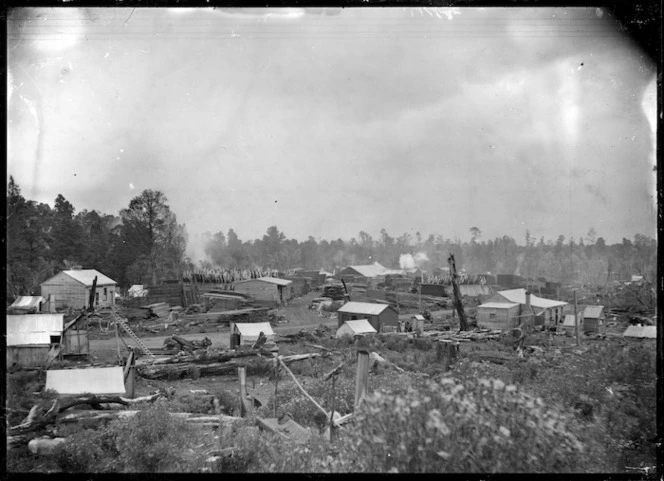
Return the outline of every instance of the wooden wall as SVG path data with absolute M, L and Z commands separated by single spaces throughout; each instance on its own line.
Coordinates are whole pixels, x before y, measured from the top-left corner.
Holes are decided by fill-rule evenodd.
M 477 324 L 479 328 L 492 329 L 510 329 L 518 326 L 518 317 L 520 310 L 520 305 L 508 308 L 489 308 L 477 307 Z M 493 312 L 496 316 L 495 319 L 490 319 L 490 316 Z

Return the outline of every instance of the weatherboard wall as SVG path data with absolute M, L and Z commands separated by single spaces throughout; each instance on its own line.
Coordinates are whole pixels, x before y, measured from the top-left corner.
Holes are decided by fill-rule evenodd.
M 63 272 L 61 272 L 41 284 L 41 296 L 47 299 L 49 295 L 53 295 L 55 299 L 55 307 L 61 309 L 69 308 L 76 309 L 81 309 L 86 307 L 88 303 L 90 290 L 84 285 Z M 96 307 L 112 307 L 114 304 L 116 286 L 112 285 L 101 286 L 96 288 Z

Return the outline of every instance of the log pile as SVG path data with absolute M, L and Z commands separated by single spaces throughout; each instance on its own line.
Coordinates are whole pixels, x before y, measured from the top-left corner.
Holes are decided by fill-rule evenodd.
M 490 340 L 499 340 L 503 331 L 499 330 L 479 329 L 472 331 L 460 331 L 456 332 L 448 331 L 426 331 L 423 333 L 423 337 L 428 337 L 436 339 L 441 339 L 450 340 L 458 342 L 483 341 Z
M 343 285 L 339 284 L 332 284 L 330 285 L 326 285 L 323 290 L 323 296 L 329 298 L 333 300 L 344 300 L 346 297 L 346 293 Z
M 150 364 L 139 362 L 136 367 L 138 375 L 147 379 L 175 379 L 185 377 L 195 369 L 199 376 L 216 376 L 236 373 L 238 367 L 245 367 L 260 357 L 273 359 L 273 353 L 278 353 L 278 347 L 273 344 L 265 344 L 262 349 L 256 350 L 251 349 L 242 351 L 236 351 L 232 350 L 215 353 L 199 351 L 191 355 L 179 355 L 157 360 Z M 330 356 L 329 352 L 309 353 L 278 357 L 284 364 L 288 364 L 306 359 Z
M 168 318 L 170 311 L 170 307 L 168 303 L 162 302 L 161 303 L 157 303 L 142 307 L 142 309 L 146 309 L 147 313 L 146 318 L 154 317 L 163 318 Z

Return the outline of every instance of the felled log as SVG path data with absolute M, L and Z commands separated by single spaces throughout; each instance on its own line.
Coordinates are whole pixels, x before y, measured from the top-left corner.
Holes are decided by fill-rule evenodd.
M 392 367 L 398 371 L 404 373 L 402 372 L 406 372 L 401 368 L 395 364 L 385 359 L 381 356 L 375 352 L 371 352 L 369 358 L 370 356 L 370 360 L 372 367 L 378 364 L 380 364 Z
M 99 409 L 101 404 L 112 403 L 121 404 L 125 406 L 135 404 L 139 402 L 152 402 L 161 397 L 167 395 L 163 392 L 159 392 L 153 395 L 134 399 L 130 399 L 118 396 L 99 396 L 95 395 L 79 396 L 71 398 L 57 398 L 49 410 L 44 415 L 38 415 L 38 409 L 32 408 L 27 418 L 21 423 L 8 429 L 7 434 L 13 436 L 35 431 L 53 422 L 60 413 L 74 406 L 87 404 Z
M 278 347 L 265 345 L 262 349 L 258 350 L 235 351 L 235 350 L 224 351 L 219 353 L 212 353 L 202 352 L 198 354 L 186 356 L 175 356 L 164 359 L 158 359 L 154 361 L 153 365 L 164 364 L 171 364 L 194 363 L 200 364 L 225 362 L 236 358 L 258 356 L 259 354 L 268 355 L 272 352 L 278 351 Z
M 108 421 L 118 419 L 124 419 L 131 418 L 141 411 L 136 410 L 114 410 L 101 413 L 89 411 L 84 411 L 72 413 L 62 416 L 59 420 L 63 423 L 70 423 L 84 421 L 89 422 L 100 421 Z M 235 422 L 242 418 L 232 416 L 220 415 L 210 415 L 195 413 L 169 413 L 173 417 L 178 418 L 190 423 L 199 425 L 209 423 L 218 425 L 221 422 Z

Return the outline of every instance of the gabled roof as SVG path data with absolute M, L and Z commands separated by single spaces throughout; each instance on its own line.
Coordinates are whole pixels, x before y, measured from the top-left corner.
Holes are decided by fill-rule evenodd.
M 371 325 L 367 319 L 362 319 L 360 320 L 355 320 L 345 321 L 342 325 L 337 331 L 337 336 L 344 333 L 353 334 L 362 334 L 377 333 L 376 329 Z
M 350 268 L 356 271 L 364 277 L 371 278 L 385 274 L 387 270 L 386 268 L 377 262 L 373 264 L 367 265 L 351 265 L 346 268 Z
M 270 283 L 275 284 L 281 286 L 286 286 L 292 283 L 292 281 L 284 279 L 272 277 L 259 277 L 261 278 L 249 279 L 236 282 L 236 284 L 240 284 L 255 281 L 261 281 Z
M 9 306 L 13 308 L 24 309 L 30 309 L 35 308 L 39 309 L 39 304 L 45 302 L 45 298 L 41 296 L 20 296 Z
M 526 289 L 520 288 L 517 289 L 505 290 L 497 292 L 504 298 L 511 302 L 522 304 L 526 304 Z M 530 303 L 532 307 L 546 309 L 546 308 L 557 307 L 567 305 L 566 302 L 544 299 L 531 294 L 530 299 Z
M 603 310 L 603 306 L 587 306 L 584 311 L 583 316 L 585 318 L 596 319 L 601 317 Z
M 7 347 L 16 346 L 27 346 L 50 345 L 50 333 L 43 331 L 41 332 L 18 332 L 10 333 L 8 332 L 6 337 Z
M 378 315 L 391 306 L 388 304 L 367 303 L 363 302 L 348 302 L 338 309 L 338 312 L 342 312 L 359 314 L 374 315 Z
M 414 319 L 419 321 L 423 321 L 425 320 L 424 316 L 420 315 L 414 315 L 413 317 Z
M 75 395 L 87 393 L 94 394 L 117 395 L 125 395 L 123 368 L 118 365 L 117 367 L 99 368 L 68 369 L 62 370 L 50 370 L 46 371 L 47 376 L 45 390 L 52 389 L 62 395 Z
M 112 285 L 116 285 L 116 282 L 95 269 L 82 269 L 78 270 L 64 270 L 60 272 L 79 282 L 87 287 L 92 287 L 95 276 L 97 277 L 97 286 Z M 53 277 L 43 282 L 42 285 L 48 283 Z
M 479 305 L 478 308 L 484 308 L 503 309 L 507 309 L 515 307 L 520 305 L 518 303 L 504 302 L 486 302 L 486 303 Z

